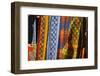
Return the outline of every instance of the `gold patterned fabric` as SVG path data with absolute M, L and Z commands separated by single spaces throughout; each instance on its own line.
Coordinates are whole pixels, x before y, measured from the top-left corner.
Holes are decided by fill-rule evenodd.
M 38 15 L 29 15 L 28 24 L 28 61 L 37 60 L 48 60 L 65 59 L 73 59 L 84 58 L 88 58 L 88 19 L 87 17 L 83 17 L 67 16 L 54 16 Z
M 81 24 L 82 20 L 81 22 L 82 19 L 78 17 L 73 17 L 70 24 L 71 28 L 70 26 L 70 34 L 69 38 L 69 42 L 68 46 L 69 44 L 68 52 L 69 56 L 67 57 L 72 58 L 76 58 L 77 56 L 77 51 L 78 45 L 79 35 L 80 29 L 82 22 Z
M 48 16 L 40 16 L 41 21 L 40 24 L 40 29 L 39 34 L 38 45 L 36 46 L 39 46 L 37 50 L 37 60 L 44 60 L 45 59 L 46 51 L 46 46 L 47 38 L 48 24 Z

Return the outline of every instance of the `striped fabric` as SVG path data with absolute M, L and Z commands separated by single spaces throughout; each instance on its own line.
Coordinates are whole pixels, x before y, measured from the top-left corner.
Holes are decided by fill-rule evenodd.
M 28 22 L 29 20 L 28 27 L 28 61 L 37 60 L 47 60 L 64 59 L 72 59 L 83 58 L 87 58 L 88 56 L 88 22 L 87 24 L 88 18 L 84 17 L 79 17 L 63 16 L 48 16 L 38 15 L 40 16 L 34 15 L 29 15 Z
M 49 29 L 49 33 L 47 47 L 47 58 L 45 59 L 50 60 L 52 60 L 57 58 L 57 53 L 58 43 L 59 31 L 60 21 L 60 17 L 58 16 L 51 16 L 50 18 Z

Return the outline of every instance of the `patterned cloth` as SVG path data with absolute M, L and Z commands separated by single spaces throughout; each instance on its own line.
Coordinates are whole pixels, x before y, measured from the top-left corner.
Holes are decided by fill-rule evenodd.
M 29 15 L 29 17 L 28 22 L 29 20 L 28 27 L 28 59 L 29 61 L 34 60 L 47 60 L 64 59 L 70 59 L 75 58 L 73 59 L 82 58 L 87 58 L 88 56 L 88 22 L 87 24 L 88 18 L 84 17 L 78 17 L 62 16 L 43 16 Z
M 38 44 L 37 47 L 38 45 L 37 54 L 37 60 L 44 60 L 45 59 L 46 51 L 46 45 L 47 41 L 46 43 L 47 39 L 47 36 L 48 32 L 47 34 L 48 28 L 48 16 L 40 16 L 41 21 L 40 23 L 40 27 L 39 31 L 40 29 L 39 34 Z
M 60 21 L 60 17 L 58 16 L 51 16 L 50 18 L 49 29 L 49 33 L 47 47 L 47 58 L 45 59 L 52 60 L 57 58 L 57 53 L 58 43 L 59 31 Z
M 71 32 L 70 32 L 71 34 L 70 35 L 71 35 L 71 40 L 70 43 L 71 43 L 71 48 L 73 49 L 71 51 L 73 51 L 71 52 L 72 53 L 72 58 L 76 58 L 77 57 L 77 48 L 78 48 L 79 32 L 80 31 L 80 27 L 81 27 L 81 18 L 78 17 L 73 17 L 72 21 L 71 21 Z M 70 51 L 70 50 L 69 50 Z M 73 53 L 72 53 L 73 52 Z

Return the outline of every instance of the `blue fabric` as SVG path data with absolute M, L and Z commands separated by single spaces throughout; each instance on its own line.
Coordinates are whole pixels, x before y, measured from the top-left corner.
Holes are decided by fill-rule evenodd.
M 52 16 L 50 17 L 49 30 L 48 42 L 47 47 L 47 57 L 45 57 L 49 60 L 53 60 L 57 58 L 58 42 L 59 36 L 59 32 L 60 20 L 60 16 Z

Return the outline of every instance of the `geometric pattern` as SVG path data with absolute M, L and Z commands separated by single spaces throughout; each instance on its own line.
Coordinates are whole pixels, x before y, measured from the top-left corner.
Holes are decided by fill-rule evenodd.
M 37 52 L 37 60 L 44 60 L 45 58 L 46 46 L 45 48 L 47 39 L 47 33 L 46 33 L 48 29 L 48 24 L 47 26 L 48 20 L 48 16 L 39 16 L 41 17 L 40 28 L 39 38 L 38 41 L 39 41 L 38 46 L 39 46 Z
M 29 25 L 28 30 L 29 28 L 28 33 L 29 33 L 28 36 L 28 59 L 29 61 L 34 60 L 48 60 L 65 59 L 70 59 L 74 58 L 72 59 L 83 58 L 87 58 L 88 56 L 88 32 L 87 23 L 88 19 L 84 17 L 79 17 L 63 16 L 45 16 L 41 15 L 37 16 L 33 15 L 30 15 L 28 19 L 29 23 L 27 24 Z
M 48 42 L 47 51 L 47 58 L 48 60 L 52 60 L 53 58 L 53 60 L 57 58 L 57 51 L 58 43 L 59 31 L 59 27 L 60 23 L 59 25 L 60 21 L 60 17 L 58 16 L 52 16 L 50 17 L 49 30 Z
M 73 49 L 73 57 L 71 58 L 76 58 L 77 57 L 77 53 L 78 43 L 79 37 L 80 29 L 82 22 L 81 24 L 81 19 L 77 17 L 74 17 L 72 21 L 71 22 L 72 35 L 72 40 L 71 41 Z

